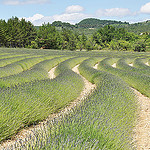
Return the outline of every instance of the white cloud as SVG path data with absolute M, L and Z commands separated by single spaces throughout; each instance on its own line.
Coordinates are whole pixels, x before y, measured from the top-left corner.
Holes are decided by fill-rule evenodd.
M 12 1 L 14 0 L 4 0 L 3 3 L 3 4 L 8 5 L 18 5 L 19 3 L 19 1 L 17 0 Z
M 40 19 L 38 19 L 31 22 L 36 26 L 39 26 L 45 23 L 49 23 L 47 22 L 52 23 L 54 21 L 52 16 L 45 16 Z
M 28 20 L 26 21 L 31 21 L 33 24 L 38 26 L 43 24 L 44 23 L 49 23 L 47 22 L 52 23 L 53 21 L 57 21 L 68 22 L 72 24 L 74 24 L 79 21 L 85 18 L 88 18 L 92 16 L 81 13 L 73 13 L 69 14 L 65 13 L 63 14 L 51 16 L 44 16 L 40 14 L 37 14 L 32 17 L 26 18 L 24 16 L 24 19 Z
M 109 17 L 122 17 L 130 15 L 132 15 L 131 11 L 129 9 L 125 8 L 113 8 L 109 9 L 100 9 L 97 11 L 97 15 L 102 17 L 106 17 L 104 16 Z
M 134 16 L 134 13 L 131 13 L 129 9 L 124 8 L 120 8 L 104 9 L 105 10 L 100 9 L 97 11 L 97 15 L 92 15 L 81 12 L 85 9 L 81 6 L 77 5 L 72 5 L 67 7 L 65 12 L 61 14 L 57 14 L 52 16 L 44 16 L 40 14 L 35 14 L 34 16 L 26 18 L 24 17 L 27 21 L 31 21 L 34 25 L 38 25 L 38 26 L 43 24 L 44 23 L 51 23 L 55 21 L 70 22 L 68 23 L 74 24 L 78 22 L 83 19 L 87 18 L 100 17 L 121 17 L 131 15 L 129 16 Z
M 74 24 L 83 19 L 86 18 L 92 17 L 92 15 L 90 15 L 82 13 L 80 12 L 84 10 L 84 8 L 78 5 L 73 5 L 68 7 L 67 7 L 65 12 L 61 14 L 57 14 L 52 16 L 44 16 L 40 14 L 35 14 L 34 16 L 30 17 L 26 18 L 28 17 L 22 17 L 28 21 L 30 21 L 35 25 L 42 25 L 44 23 L 49 23 L 47 22 L 52 23 L 53 21 L 57 21 L 68 22 L 72 24 Z
M 81 12 L 85 9 L 81 6 L 79 5 L 71 5 L 73 6 L 69 6 L 67 7 L 65 12 L 68 13 L 76 13 Z
M 50 0 L 3 0 L 3 4 L 8 5 L 20 5 L 33 4 L 42 4 L 50 2 Z
M 68 21 L 72 21 L 82 19 L 88 17 L 88 15 L 81 13 L 74 13 L 68 14 L 65 13 L 60 15 L 55 15 L 54 14 L 53 19 L 58 21 L 58 20 L 66 22 Z
M 44 16 L 40 14 L 36 14 L 31 17 L 25 18 L 27 17 L 23 17 L 25 20 L 33 22 L 36 20 L 42 19 Z
M 141 7 L 140 12 L 143 13 L 150 13 L 150 2 L 148 3 L 147 3 Z

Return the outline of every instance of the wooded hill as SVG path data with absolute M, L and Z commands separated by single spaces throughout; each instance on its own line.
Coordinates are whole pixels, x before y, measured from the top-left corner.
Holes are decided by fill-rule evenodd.
M 125 27 L 129 32 L 133 32 L 137 34 L 144 33 L 150 33 L 150 20 L 146 20 L 148 21 L 142 22 L 131 24 L 129 24 L 129 25 Z
M 129 23 L 125 22 L 110 20 L 102 20 L 94 18 L 87 18 L 89 19 L 85 19 L 76 24 L 77 27 L 80 28 L 97 28 L 104 27 L 106 25 L 113 25 L 117 26 L 124 25 L 129 25 Z
M 128 22 L 124 22 L 112 20 L 102 20 L 94 18 L 86 18 L 88 19 L 84 19 L 80 21 L 81 22 L 74 24 L 76 25 L 73 25 L 69 23 L 59 21 L 55 21 L 51 24 L 52 26 L 66 28 L 66 27 L 69 28 L 79 28 L 77 29 L 81 28 L 84 29 L 82 28 L 86 29 L 93 28 L 97 28 L 104 27 L 106 25 L 112 25 L 120 27 L 125 26 L 130 24 Z
M 112 20 L 102 20 L 94 18 L 86 18 L 88 19 L 84 19 L 74 25 L 73 25 L 69 23 L 58 21 L 54 21 L 52 24 L 52 26 L 66 28 L 68 28 L 82 30 L 84 31 L 86 29 L 93 29 L 93 31 L 99 28 L 103 27 L 107 25 L 111 25 L 118 28 L 125 28 L 127 31 L 132 32 L 137 34 L 144 33 L 150 33 L 150 22 L 149 20 L 144 22 L 142 22 L 131 24 L 128 22 L 124 22 Z M 91 30 L 90 33 L 92 32 Z

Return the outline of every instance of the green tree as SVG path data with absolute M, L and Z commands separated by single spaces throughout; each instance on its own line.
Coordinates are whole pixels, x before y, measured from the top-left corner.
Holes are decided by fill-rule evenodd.
M 140 39 L 136 41 L 135 41 L 132 46 L 134 51 L 141 52 L 145 52 L 146 50 L 146 44 L 144 39 Z
M 78 48 L 81 52 L 81 50 L 86 48 L 86 44 L 87 38 L 83 32 L 82 35 L 78 36 L 77 43 L 77 50 Z
M 7 38 L 6 37 L 8 32 L 7 31 L 7 22 L 6 24 L 5 20 L 0 20 L 0 46 L 6 46 L 7 40 Z
M 59 48 L 60 42 L 60 36 L 58 32 L 55 28 L 56 27 L 52 26 L 48 23 L 49 24 L 44 24 L 39 28 L 38 33 L 38 46 L 41 47 L 49 49 L 55 49 Z
M 62 33 L 61 31 L 62 42 L 63 40 L 62 45 L 62 49 L 64 49 L 75 50 L 77 47 L 78 35 L 75 34 L 70 30 L 66 28 L 63 28 Z
M 6 22 L 3 20 L 0 21 L 0 35 L 1 39 L 0 42 L 1 46 L 10 47 L 26 47 L 31 44 L 31 41 L 35 40 L 36 36 L 36 31 L 34 27 L 31 23 L 32 22 L 27 22 L 23 19 L 20 21 L 17 17 L 13 17 L 7 20 L 9 21 Z

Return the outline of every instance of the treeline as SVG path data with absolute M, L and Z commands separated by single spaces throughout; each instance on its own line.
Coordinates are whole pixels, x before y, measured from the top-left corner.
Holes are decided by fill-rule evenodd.
M 100 50 L 105 48 L 115 50 L 119 50 L 126 51 L 130 50 L 139 51 L 145 51 L 146 47 L 150 46 L 150 38 L 149 34 L 138 35 L 130 32 L 128 32 L 123 28 L 119 28 L 108 25 L 104 26 L 103 28 L 99 28 L 99 30 L 97 30 L 91 35 L 87 37 L 84 33 L 79 32 L 72 30 L 69 26 L 69 24 L 62 23 L 63 28 L 62 26 L 62 29 L 58 31 L 55 26 L 61 24 L 61 22 L 55 22 L 51 24 L 44 24 L 37 29 L 30 23 L 32 22 L 28 22 L 23 19 L 19 20 L 17 17 L 13 17 L 6 22 L 5 20 L 0 20 L 0 46 L 3 47 L 20 47 L 33 48 L 52 49 L 56 49 L 65 50 L 63 49 L 72 50 L 77 50 L 75 49 L 82 50 L 84 49 L 89 50 Z
M 33 25 L 29 22 L 25 21 L 25 19 L 21 19 L 20 21 L 17 17 L 12 17 L 12 18 L 7 21 L 7 22 L 4 20 L 0 20 L 0 46 L 3 47 L 25 47 L 29 45 L 31 45 L 31 41 L 34 41 L 36 37 L 36 31 Z

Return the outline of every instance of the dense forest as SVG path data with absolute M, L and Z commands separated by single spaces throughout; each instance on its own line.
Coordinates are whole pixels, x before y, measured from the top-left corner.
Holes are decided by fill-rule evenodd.
M 148 31 L 141 34 L 134 32 L 134 28 L 138 29 L 142 28 L 146 29 L 142 26 L 146 26 L 150 25 L 149 21 L 146 23 L 135 24 L 131 26 L 128 22 L 114 21 L 109 21 L 96 19 L 92 18 L 83 20 L 76 25 L 72 25 L 69 23 L 64 23 L 60 21 L 56 21 L 51 24 L 43 24 L 42 26 L 38 27 L 33 26 L 31 22 L 27 21 L 24 19 L 19 20 L 17 17 L 11 17 L 7 22 L 4 20 L 0 20 L 0 47 L 12 47 L 17 48 L 15 47 L 36 48 L 46 49 L 75 50 L 84 50 L 82 49 L 91 50 L 97 50 L 106 49 L 122 51 L 145 51 L 149 48 L 150 44 L 150 36 Z M 91 31 L 90 34 L 85 34 L 85 32 L 88 32 Z

